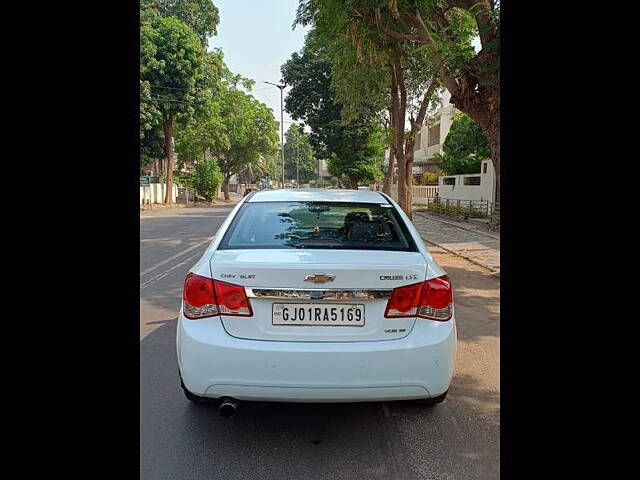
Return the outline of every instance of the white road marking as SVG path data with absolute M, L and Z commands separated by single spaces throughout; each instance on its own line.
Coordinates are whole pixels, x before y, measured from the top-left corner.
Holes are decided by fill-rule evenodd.
M 200 255 L 201 254 L 196 254 L 189 257 L 183 261 L 164 271 L 156 275 L 145 282 L 140 286 L 140 290 L 143 290 L 159 280 L 163 278 L 169 274 L 173 270 L 183 265 L 187 264 L 188 261 Z
M 165 265 L 175 259 L 195 249 L 200 247 L 205 244 L 209 244 L 213 237 L 212 238 L 196 244 L 170 257 L 147 269 L 140 273 L 140 277 L 141 277 Z

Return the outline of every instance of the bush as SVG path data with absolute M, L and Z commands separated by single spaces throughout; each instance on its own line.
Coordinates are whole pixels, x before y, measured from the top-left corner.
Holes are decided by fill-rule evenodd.
M 487 216 L 487 212 L 481 209 L 475 208 L 471 205 L 458 207 L 456 203 L 447 205 L 442 200 L 439 202 L 429 203 L 427 206 L 427 210 L 434 213 L 456 217 L 460 217 L 464 219 L 470 218 L 479 218 Z
M 416 177 L 415 185 L 438 185 L 438 179 L 440 175 L 436 173 L 428 172 L 424 172 Z
M 206 201 L 210 202 L 216 197 L 217 191 L 223 180 L 223 176 L 215 160 L 208 160 L 210 161 L 200 162 L 195 164 L 195 171 L 192 175 L 192 186 L 198 195 L 204 197 Z
M 193 173 L 178 171 L 180 170 L 174 170 L 174 183 L 179 187 L 185 188 L 194 189 L 193 181 L 194 177 Z M 165 179 L 166 181 L 166 174 Z

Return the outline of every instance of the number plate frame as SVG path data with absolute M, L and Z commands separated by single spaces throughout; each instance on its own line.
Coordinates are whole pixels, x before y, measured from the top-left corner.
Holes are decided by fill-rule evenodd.
M 332 304 L 318 303 L 272 303 L 272 319 L 271 324 L 274 326 L 320 326 L 343 327 L 364 327 L 366 322 L 366 312 L 364 304 L 339 303 Z M 282 313 L 285 307 L 291 308 L 304 309 L 305 314 L 302 321 L 299 320 L 300 310 L 297 311 L 295 317 L 298 320 L 284 320 Z M 357 322 L 354 320 L 349 321 L 346 316 L 349 310 L 355 307 L 361 312 L 362 322 Z M 335 308 L 337 317 L 335 321 L 331 319 L 331 308 Z M 315 320 L 316 309 L 320 309 L 321 321 Z M 312 318 L 310 321 L 307 316 L 311 308 Z M 341 317 L 341 311 L 345 311 L 345 317 L 343 321 Z M 324 312 L 327 312 L 328 321 L 324 319 Z M 289 318 L 292 318 L 291 312 L 288 314 Z

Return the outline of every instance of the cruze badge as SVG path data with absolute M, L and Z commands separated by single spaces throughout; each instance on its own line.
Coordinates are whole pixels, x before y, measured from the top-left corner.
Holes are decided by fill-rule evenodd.
M 317 273 L 313 275 L 306 275 L 304 281 L 310 281 L 316 283 L 324 283 L 329 281 L 333 281 L 335 279 L 335 275 L 330 275 L 321 273 Z

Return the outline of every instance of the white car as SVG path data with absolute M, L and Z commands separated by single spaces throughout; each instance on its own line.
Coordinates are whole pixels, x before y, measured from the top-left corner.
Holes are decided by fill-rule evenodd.
M 347 402 L 413 400 L 430 405 L 444 400 L 453 375 L 456 350 L 456 329 L 451 281 L 434 260 L 409 219 L 388 195 L 368 190 L 293 189 L 257 191 L 243 198 L 224 222 L 200 260 L 192 267 L 186 278 L 177 328 L 177 354 L 182 386 L 188 399 L 197 402 L 219 400 L 222 415 L 234 414 L 238 401 L 317 402 Z

